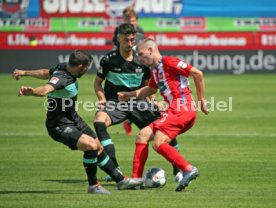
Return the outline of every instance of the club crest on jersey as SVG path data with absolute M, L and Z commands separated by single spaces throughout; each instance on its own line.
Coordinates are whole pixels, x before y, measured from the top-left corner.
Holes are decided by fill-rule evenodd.
M 142 68 L 139 67 L 135 69 L 135 72 L 138 74 L 142 73 Z
M 60 79 L 56 77 L 52 77 L 49 82 L 53 84 L 56 84 L 59 80 Z
M 177 65 L 177 67 L 184 69 L 188 68 L 187 67 L 187 63 L 186 63 L 182 61 L 180 61 Z

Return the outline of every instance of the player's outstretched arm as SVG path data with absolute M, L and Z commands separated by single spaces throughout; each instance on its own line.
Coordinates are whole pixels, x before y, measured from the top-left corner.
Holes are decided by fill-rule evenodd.
M 19 78 L 23 76 L 28 76 L 40 79 L 44 79 L 45 80 L 50 78 L 49 69 L 45 69 L 29 70 L 25 70 L 15 69 L 12 74 L 13 78 L 17 80 L 21 79 Z
M 194 67 L 192 67 L 190 71 L 190 75 L 193 77 L 196 88 L 198 101 L 200 102 L 202 112 L 207 115 L 209 113 L 209 109 L 208 111 L 206 101 L 204 95 L 205 97 L 205 87 L 203 75 L 203 72 Z
M 33 96 L 42 97 L 53 91 L 54 91 L 54 87 L 51 85 L 49 84 L 47 84 L 36 88 L 34 88 L 27 86 L 21 86 L 21 88 L 19 90 L 18 95 L 21 96 Z
M 126 101 L 133 97 L 136 98 L 145 98 L 151 95 L 156 93 L 157 89 L 156 89 L 148 86 L 144 86 L 146 87 L 143 87 L 135 91 L 127 92 L 118 92 L 118 96 L 119 100 L 124 101 Z

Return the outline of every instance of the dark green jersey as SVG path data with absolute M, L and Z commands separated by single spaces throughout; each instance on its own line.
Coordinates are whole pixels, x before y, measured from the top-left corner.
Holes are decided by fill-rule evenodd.
M 48 84 L 52 85 L 55 90 L 48 94 L 48 110 L 47 115 L 46 126 L 50 128 L 53 127 L 66 124 L 76 124 L 82 119 L 78 115 L 75 109 L 75 105 L 77 100 L 78 90 L 78 86 L 77 79 L 70 74 L 66 69 L 66 63 L 63 63 L 56 66 L 49 71 L 50 75 L 50 80 L 49 78 Z
M 104 90 L 105 96 L 107 100 L 117 99 L 117 92 L 122 91 L 132 91 L 137 89 L 143 86 L 143 80 L 150 80 L 150 69 L 140 64 L 137 60 L 137 53 L 133 50 L 133 61 L 127 61 L 123 58 L 118 50 L 115 50 L 108 53 L 102 58 L 100 62 L 100 66 L 96 74 L 101 78 L 106 80 L 105 83 Z

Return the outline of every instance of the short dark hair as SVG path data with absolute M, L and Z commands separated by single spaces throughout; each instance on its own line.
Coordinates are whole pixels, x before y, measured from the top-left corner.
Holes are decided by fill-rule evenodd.
M 131 23 L 124 23 L 118 26 L 118 35 L 123 35 L 136 34 L 136 31 L 134 27 Z
M 76 50 L 72 53 L 71 54 L 69 58 L 69 65 L 73 67 L 80 65 L 86 66 L 90 65 L 93 60 L 92 56 L 86 52 L 81 50 Z
M 130 18 L 134 16 L 138 21 L 138 16 L 134 9 L 130 6 L 128 7 L 126 7 L 123 11 L 123 18 L 129 19 Z

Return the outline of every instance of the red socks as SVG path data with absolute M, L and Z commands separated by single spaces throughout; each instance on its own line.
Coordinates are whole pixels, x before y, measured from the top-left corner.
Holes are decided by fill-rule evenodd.
M 192 168 L 192 167 L 181 155 L 176 149 L 172 147 L 168 144 L 167 143 L 163 143 L 157 148 L 157 152 L 167 159 L 168 161 L 177 167 L 184 172 L 190 171 Z
M 148 144 L 140 143 L 136 143 L 136 147 L 134 156 L 133 161 L 133 168 L 132 177 L 135 178 L 139 178 L 143 176 L 143 172 L 146 161 L 148 157 L 148 152 L 149 152 L 148 148 Z

